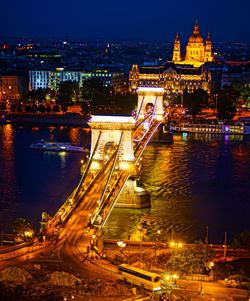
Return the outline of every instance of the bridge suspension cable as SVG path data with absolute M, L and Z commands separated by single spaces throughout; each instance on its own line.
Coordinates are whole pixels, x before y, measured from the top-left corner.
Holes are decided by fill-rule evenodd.
M 135 119 L 137 123 L 137 121 L 142 107 L 142 105 L 144 101 L 144 97 L 143 95 L 142 100 L 140 104 L 139 110 L 137 112 L 136 118 Z
M 81 178 L 78 186 L 77 189 L 76 189 L 72 199 L 74 200 L 77 195 L 82 187 L 83 184 L 90 167 L 94 156 L 100 140 L 101 134 L 102 132 L 100 131 L 98 136 L 97 141 L 94 148 L 90 158 L 89 159 L 83 175 Z
M 150 134 L 147 140 L 143 146 L 136 159 L 134 164 L 136 164 L 138 161 L 145 148 L 153 135 L 154 135 L 155 132 L 158 128 L 162 122 L 155 123 L 156 125 L 155 130 L 154 128 L 151 134 Z
M 119 151 L 121 144 L 123 136 L 123 132 L 122 131 L 120 138 L 118 146 L 116 152 L 113 164 L 111 168 L 111 170 L 109 174 L 108 179 L 106 183 L 103 191 L 102 194 L 100 201 L 100 209 L 98 210 L 93 218 L 92 222 L 93 224 L 97 216 L 101 210 L 101 208 L 107 189 L 107 188 L 109 184 L 114 170 L 119 153 Z

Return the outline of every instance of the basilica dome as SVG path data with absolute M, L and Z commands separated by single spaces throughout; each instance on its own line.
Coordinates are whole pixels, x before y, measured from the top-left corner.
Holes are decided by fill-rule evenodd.
M 196 20 L 196 24 L 195 24 L 193 32 L 189 39 L 189 43 L 203 43 L 203 39 L 200 34 L 199 31 L 199 26 Z

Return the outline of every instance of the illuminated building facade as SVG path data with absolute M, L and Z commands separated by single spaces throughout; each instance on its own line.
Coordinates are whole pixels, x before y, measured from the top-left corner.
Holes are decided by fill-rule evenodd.
M 146 67 L 144 66 L 140 67 L 137 65 L 133 65 L 129 75 L 129 79 L 130 91 L 134 92 L 140 87 L 163 87 L 168 95 L 177 95 L 182 94 L 185 89 L 190 93 L 199 88 L 203 89 L 209 93 L 211 92 L 211 72 L 206 68 L 196 68 L 192 67 L 178 66 L 172 63 L 167 63 L 163 66 L 151 67 Z
M 129 75 L 129 88 L 131 92 L 135 92 L 138 87 L 163 87 L 168 95 L 177 95 L 182 94 L 185 89 L 190 93 L 199 88 L 204 89 L 207 93 L 211 93 L 211 72 L 204 64 L 204 63 L 213 61 L 212 52 L 212 46 L 209 34 L 206 42 L 204 46 L 203 39 L 199 33 L 199 27 L 197 22 L 196 22 L 193 33 L 189 39 L 186 49 L 186 55 L 184 60 L 181 55 L 181 46 L 178 33 L 177 33 L 174 44 L 172 63 L 168 62 L 161 66 L 143 66 L 133 65 Z
M 58 68 L 55 70 L 33 70 L 29 71 L 29 90 L 36 90 L 40 88 L 44 89 L 49 88 L 56 90 L 60 89 L 59 88 L 59 84 L 64 81 L 75 81 L 79 83 L 80 89 L 83 85 L 85 80 L 92 78 L 98 78 L 103 81 L 104 86 L 112 86 L 116 92 L 127 92 L 128 88 L 127 81 L 124 73 L 118 72 L 110 72 L 107 70 L 82 71 L 77 71 L 65 70 L 62 68 Z

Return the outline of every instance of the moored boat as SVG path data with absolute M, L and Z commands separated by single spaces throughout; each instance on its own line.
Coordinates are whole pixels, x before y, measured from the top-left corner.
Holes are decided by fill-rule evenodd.
M 170 126 L 171 131 L 182 132 L 198 133 L 215 134 L 226 134 L 243 135 L 250 134 L 250 127 L 249 125 L 237 124 L 210 124 L 190 123 L 178 123 L 180 124 L 175 124 Z
M 30 149 L 48 151 L 71 152 L 86 152 L 90 151 L 88 149 L 84 147 L 74 146 L 67 142 L 50 142 L 41 140 L 40 142 L 34 143 L 30 145 Z

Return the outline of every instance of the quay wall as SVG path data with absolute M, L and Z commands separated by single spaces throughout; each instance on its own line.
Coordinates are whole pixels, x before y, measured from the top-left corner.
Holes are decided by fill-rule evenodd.
M 17 113 L 10 113 L 12 114 L 8 114 L 7 119 L 8 120 L 12 123 L 32 123 L 43 124 L 64 125 L 71 125 L 88 127 L 87 122 L 89 118 L 90 117 L 80 116 L 82 115 L 76 116 L 69 115 L 55 114 L 35 114 L 21 113 L 23 114 Z

